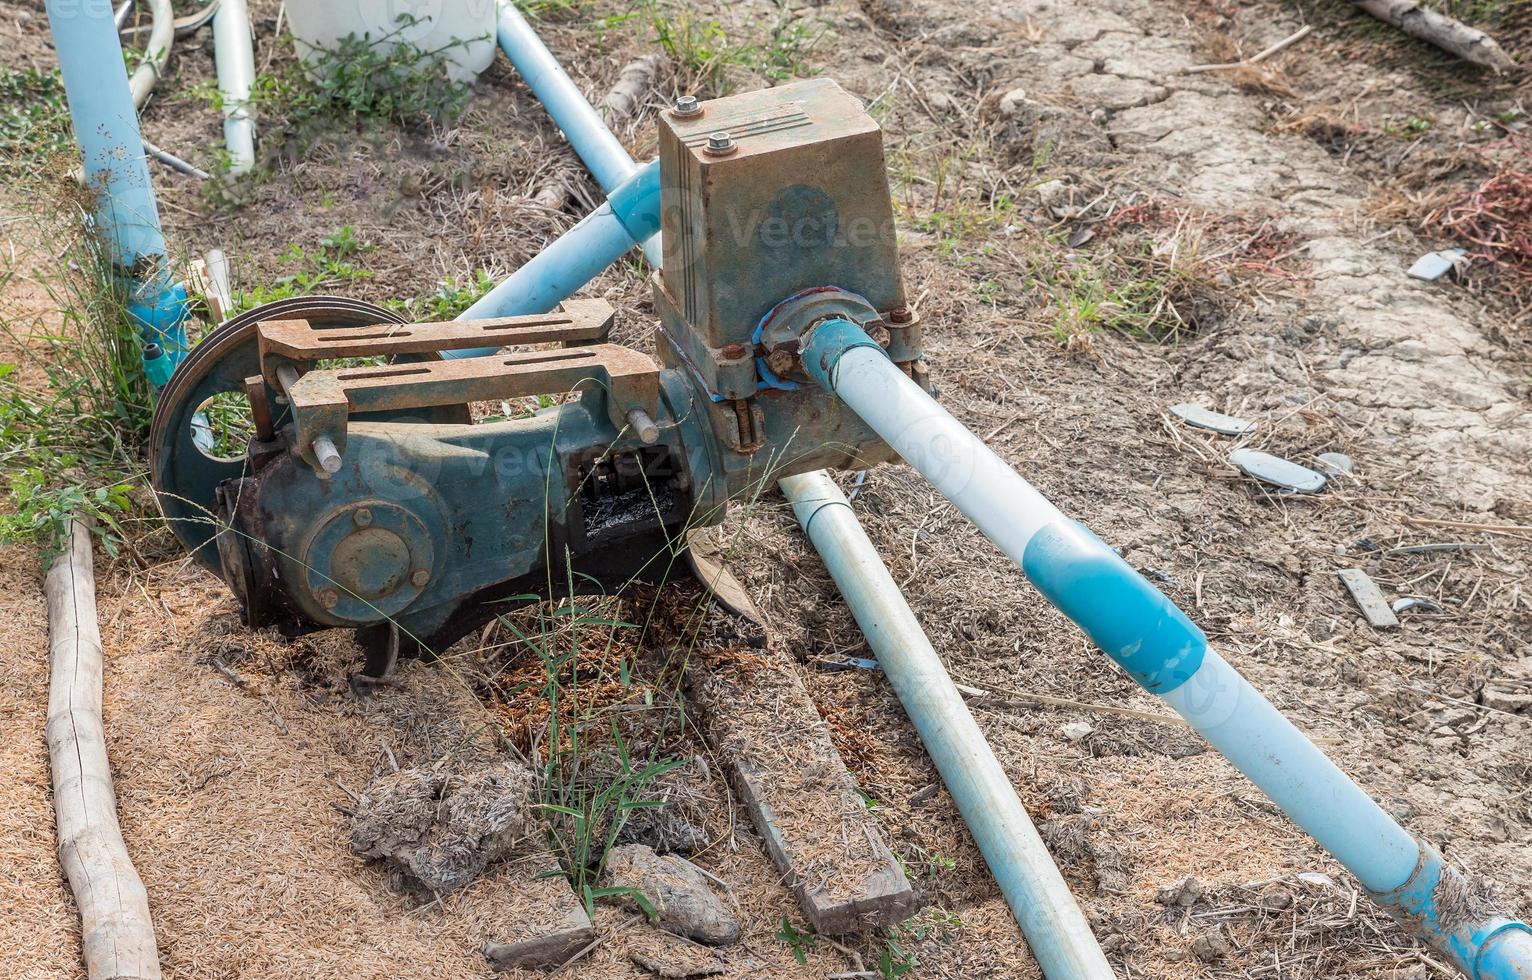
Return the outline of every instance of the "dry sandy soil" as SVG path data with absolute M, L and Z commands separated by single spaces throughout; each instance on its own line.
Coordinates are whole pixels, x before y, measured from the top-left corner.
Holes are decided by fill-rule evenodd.
M 1532 691 L 1532 329 L 1507 280 L 1475 271 L 1466 284 L 1408 280 L 1404 268 L 1443 239 L 1420 219 L 1529 144 L 1484 121 L 1532 104 L 1524 80 L 1483 78 L 1345 11 L 1303 3 L 1190 0 L 864 0 L 790 9 L 754 1 L 691 8 L 741 40 L 764 45 L 785 17 L 807 24 L 801 71 L 831 75 L 870 104 L 887 131 L 908 286 L 927 325 L 928 356 L 946 404 L 1069 513 L 1081 516 L 1193 614 L 1228 658 L 1400 820 L 1532 915 L 1532 717 L 1484 706 L 1485 691 Z M 223 584 L 178 558 L 159 531 L 99 571 L 110 746 L 126 841 L 150 893 L 168 977 L 476 977 L 519 887 L 513 867 L 433 904 L 403 898 L 346 849 L 350 795 L 396 758 L 428 763 L 486 725 L 506 723 L 505 705 L 468 696 L 455 669 L 477 655 L 457 650 L 447 667 L 406 663 L 398 686 L 367 702 L 345 692 L 354 653 L 336 636 L 290 645 L 240 631 Z M 871 472 L 856 507 L 957 680 L 1001 693 L 974 708 L 1120 973 L 1136 977 L 1423 977 L 1445 971 L 1234 769 L 1177 726 L 1027 701 L 1027 692 L 1154 711 L 1158 706 L 1066 624 L 950 506 L 901 466 Z M 215 210 L 191 179 L 154 171 L 179 255 L 224 247 L 246 285 L 292 272 L 282 253 L 353 224 L 373 275 L 345 291 L 377 301 L 428 294 L 442 275 L 514 269 L 600 196 L 513 72 L 497 62 L 452 132 L 353 145 L 284 165 L 240 207 Z M 770 618 L 770 656 L 797 661 L 832 735 L 928 906 L 896 936 L 921 977 L 1040 975 L 947 795 L 916 796 L 937 778 L 887 684 L 877 674 L 812 670 L 826 656 L 867 655 L 859 633 L 781 502 L 767 500 L 731 520 L 743 577 Z M 43 737 L 46 625 L 34 549 L 14 544 L 0 552 L 0 750 L 8 804 L 0 810 L 0 927 L 9 977 L 78 975 L 78 921 L 56 862 Z M 797 910 L 720 782 L 713 826 L 725 829 L 698 861 L 735 887 L 746 936 L 721 959 L 733 976 L 818 977 L 876 962 L 884 936 L 817 943 L 801 967 L 775 933 Z M 1234 443 L 1178 426 L 1165 409 L 1192 400 L 1260 422 L 1244 443 L 1306 462 L 1326 450 L 1349 453 L 1357 470 L 1316 497 L 1274 497 L 1223 462 Z M 627 9 L 601 0 L 551 15 L 539 27 L 588 93 L 605 93 L 624 64 L 656 47 L 645 19 L 590 25 Z M 207 35 L 182 46 L 143 123 L 148 138 L 206 163 L 221 128 L 193 87 L 212 78 Z M 1431 596 L 1446 610 L 1380 633 L 1365 625 L 1334 573 L 1362 566 L 1392 595 Z M 645 976 L 628 955 L 657 934 L 614 907 L 597 915 L 612 937 L 568 975 Z M 11 64 L 50 65 L 40 4 L 0 2 L 0 44 Z M 588 287 L 621 308 L 624 336 L 642 344 L 652 310 L 640 268 L 625 263 Z M 1151 278 L 1166 298 L 1153 341 L 1111 327 L 1125 277 Z M 1185 68 L 1259 50 L 1309 20 L 1317 32 L 1258 71 L 1183 73 Z M 56 321 L 34 281 L 16 280 L 4 316 L 22 326 Z M 1532 61 L 1532 16 L 1511 2 L 1495 22 L 1512 52 Z M 291 58 L 272 36 L 277 4 L 254 1 L 258 65 Z M 1190 875 L 1205 891 L 1191 907 L 1161 905 L 1156 893 Z M 10 195 L 8 234 L 26 266 L 25 206 Z M 654 147 L 648 111 L 622 134 L 639 157 Z M 695 82 L 682 70 L 657 80 L 658 105 Z M 557 182 L 571 189 L 561 209 L 529 200 Z M 736 87 L 767 83 L 765 73 L 731 66 Z M 1446 541 L 1472 547 L 1410 554 L 1391 549 Z M 208 664 L 215 655 L 236 668 L 242 688 Z

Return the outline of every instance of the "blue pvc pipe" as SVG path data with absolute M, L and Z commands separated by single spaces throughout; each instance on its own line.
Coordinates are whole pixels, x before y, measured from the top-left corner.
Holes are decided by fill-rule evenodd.
M 1203 634 L 1174 604 L 1086 528 L 1068 518 L 903 373 L 860 328 L 846 320 L 832 320 L 814 327 L 805 338 L 801 358 L 810 377 L 840 398 L 1022 568 L 1033 585 L 1147 690 L 1160 696 L 1305 830 L 1348 867 L 1378 903 L 1477 980 L 1532 980 L 1532 927 L 1486 910 L 1470 883 L 1431 847 L 1407 833 L 1212 648 Z
M 48 0 L 46 5 L 76 138 L 82 149 L 84 185 L 95 193 L 94 223 L 113 266 L 128 292 L 128 312 L 145 344 L 157 344 L 172 367 L 186 351 L 185 323 L 188 305 L 185 288 L 172 280 L 164 238 L 110 0 Z M 150 371 L 151 381 L 165 376 L 165 371 Z
M 582 287 L 639 242 L 657 233 L 660 221 L 660 186 L 658 161 L 650 161 L 613 192 L 607 201 L 466 310 L 458 319 L 472 319 L 545 313 Z M 443 356 L 452 358 L 488 356 L 499 348 L 478 348 L 444 352 Z
M 511 1 L 498 0 L 497 39 L 502 49 L 604 191 L 610 196 L 633 175 L 638 166 Z M 638 238 L 651 266 L 658 269 L 662 263 L 658 239 Z
M 1008 778 L 902 594 L 834 481 L 823 470 L 784 478 L 779 482 L 799 521 L 821 557 L 877 657 L 877 661 L 899 697 L 996 880 L 1045 976 L 1052 980 L 1110 980 L 1114 975 L 1083 915 Z

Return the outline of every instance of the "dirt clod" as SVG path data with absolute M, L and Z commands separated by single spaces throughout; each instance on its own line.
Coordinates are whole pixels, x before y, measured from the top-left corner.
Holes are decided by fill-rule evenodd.
M 508 764 L 468 775 L 453 775 L 440 767 L 407 769 L 381 776 L 369 785 L 359 801 L 351 833 L 351 850 L 360 856 L 386 860 L 404 875 L 407 882 L 440 893 L 458 889 L 472 882 L 492 862 L 510 853 L 532 828 L 528 808 L 533 774 L 518 765 Z
M 711 945 L 723 945 L 736 941 L 740 935 L 740 923 L 713 891 L 706 876 L 692 863 L 676 855 L 660 855 L 647 846 L 634 844 L 615 848 L 608 855 L 603 884 L 609 887 L 636 889 L 652 904 L 662 925 L 688 938 Z M 629 904 L 638 908 L 638 903 L 630 899 Z

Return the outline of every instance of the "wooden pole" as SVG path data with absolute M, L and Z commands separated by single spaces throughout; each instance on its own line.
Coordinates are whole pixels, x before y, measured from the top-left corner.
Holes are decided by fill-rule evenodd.
M 97 617 L 90 534 L 85 524 L 71 521 L 66 548 L 50 567 L 44 585 L 50 620 L 50 689 L 46 733 L 51 763 L 60 860 L 80 909 L 84 958 L 89 980 L 160 980 L 161 970 L 145 889 L 127 854 L 119 825 L 102 721 L 103 658 Z
M 1497 72 L 1516 68 L 1517 64 L 1494 39 L 1479 30 L 1429 8 L 1418 0 L 1353 0 L 1362 10 L 1410 35 L 1426 41 L 1468 61 L 1492 68 Z

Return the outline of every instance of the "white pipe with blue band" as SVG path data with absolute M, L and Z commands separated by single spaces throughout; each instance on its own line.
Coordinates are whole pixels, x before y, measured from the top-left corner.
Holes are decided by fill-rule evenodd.
M 1033 585 L 1147 690 L 1161 697 L 1294 820 L 1354 873 L 1373 899 L 1475 980 L 1532 980 L 1532 928 L 1487 907 L 1471 883 L 1432 847 L 1407 833 L 1213 649 L 1202 632 L 1181 610 L 1088 529 L 1063 514 L 886 357 L 884 352 L 857 324 L 833 318 L 814 326 L 803 341 L 802 360 L 808 375 L 847 404 L 1021 568 Z
M 147 349 L 152 344 L 160 354 L 145 361 L 146 373 L 158 389 L 186 351 L 185 323 L 189 305 L 185 288 L 173 280 L 124 58 L 110 0 L 48 0 L 46 7 L 76 138 L 82 150 L 84 185 L 96 195 L 94 222 L 114 271 L 127 292 L 128 314 Z

